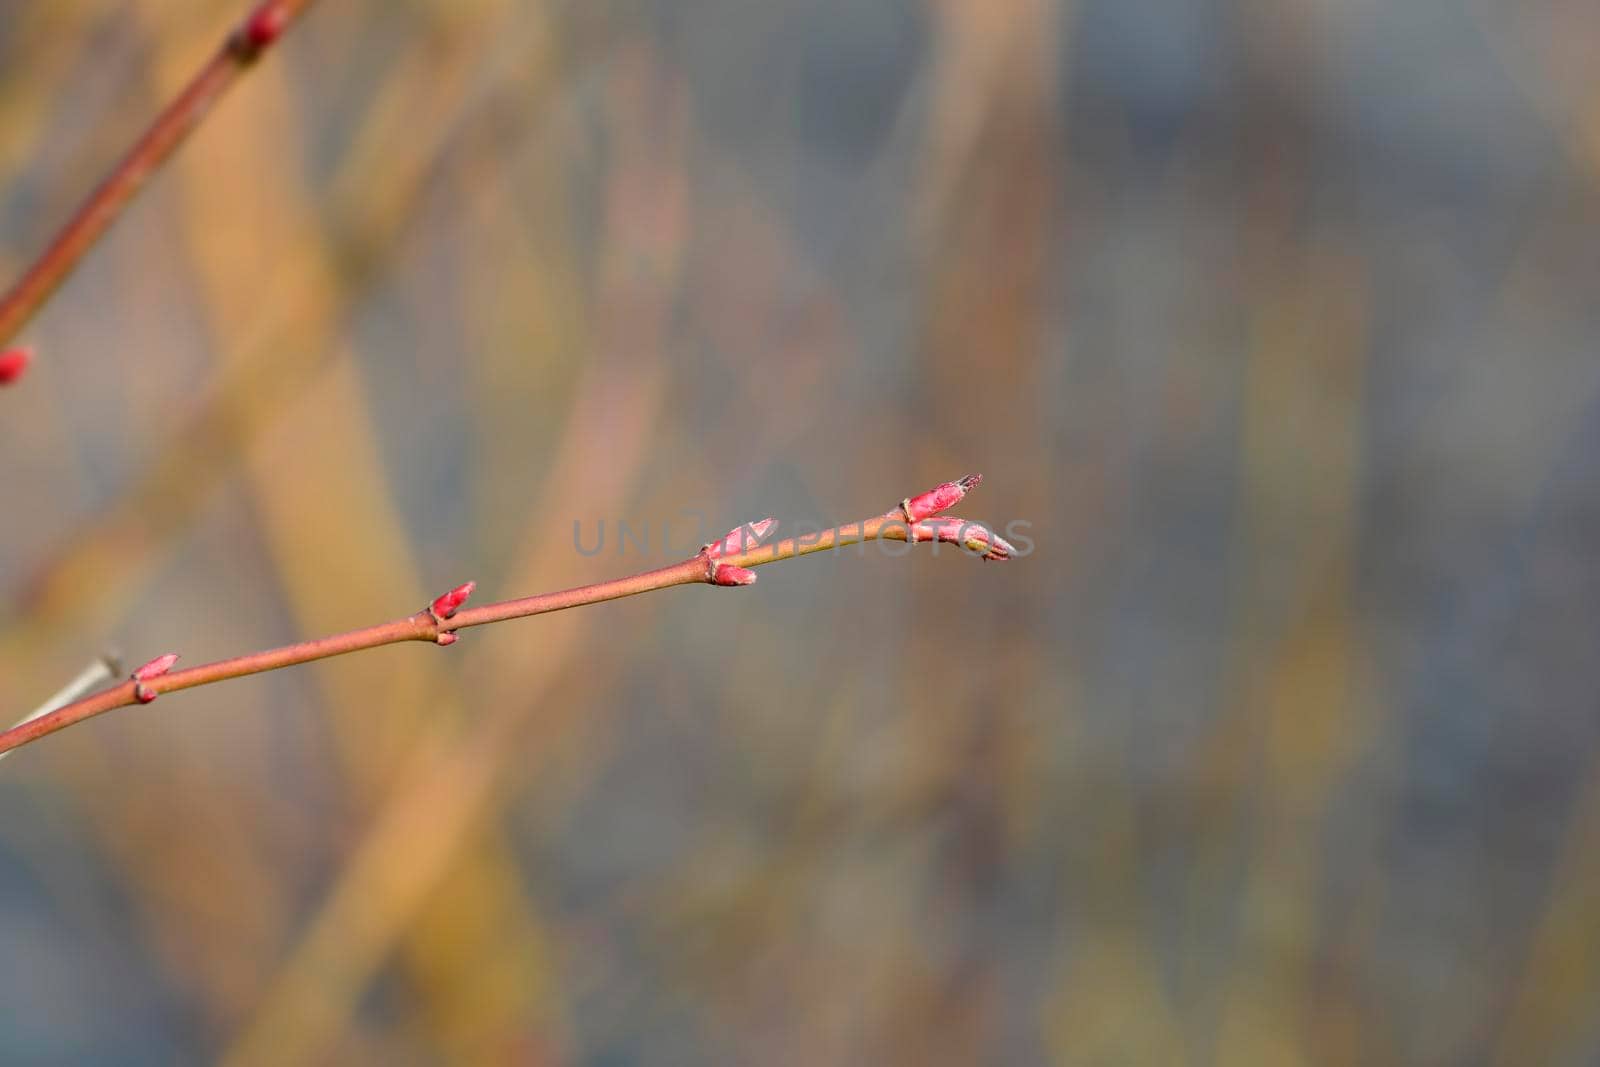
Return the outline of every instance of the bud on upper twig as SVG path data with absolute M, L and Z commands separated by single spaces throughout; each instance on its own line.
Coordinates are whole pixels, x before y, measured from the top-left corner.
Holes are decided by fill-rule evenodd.
M 957 481 L 944 483 L 917 496 L 902 501 L 901 507 L 908 522 L 915 523 L 939 514 L 958 503 L 973 489 L 981 483 L 981 474 L 972 474 Z
M 27 347 L 14 347 L 0 353 L 0 386 L 10 385 L 19 380 L 27 370 L 33 360 L 33 351 Z
M 760 546 L 777 527 L 779 521 L 771 516 L 757 522 L 742 525 L 729 532 L 723 539 L 703 546 L 702 551 L 708 558 L 713 559 L 740 554 Z
M 251 57 L 272 44 L 282 35 L 289 22 L 289 12 L 281 0 L 266 0 L 253 11 L 242 28 L 242 42 Z

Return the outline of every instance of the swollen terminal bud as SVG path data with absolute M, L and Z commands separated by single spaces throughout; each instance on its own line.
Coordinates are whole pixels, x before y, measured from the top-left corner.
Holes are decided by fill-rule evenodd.
M 957 545 L 990 561 L 1004 561 L 1012 558 L 1016 550 L 1012 545 L 980 523 L 952 516 L 946 516 L 919 522 L 910 527 L 910 540 L 917 543 L 935 541 Z
M 919 495 L 902 501 L 901 507 L 908 522 L 915 523 L 939 514 L 958 503 L 973 489 L 981 483 L 981 474 L 972 474 L 957 481 L 944 483 Z

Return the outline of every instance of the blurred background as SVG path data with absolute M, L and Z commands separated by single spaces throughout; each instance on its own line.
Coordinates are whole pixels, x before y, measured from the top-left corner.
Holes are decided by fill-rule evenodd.
M 0 715 L 19 717 L 105 649 L 202 661 L 402 615 L 468 577 L 485 601 L 613 577 L 672 559 L 658 545 L 768 514 L 816 523 L 854 519 L 971 469 L 988 476 L 961 514 L 1029 526 L 1034 553 L 1004 567 L 933 553 L 837 553 L 764 569 L 754 590 L 683 589 L 471 632 L 452 650 L 402 646 L 166 697 L 54 736 L 0 764 L 0 1060 L 7 1063 L 1052 1064 L 1592 1064 L 1600 1054 L 1600 360 L 1600 9 L 1590 3 L 1076 0 L 322 0 L 212 117 L 27 331 L 40 362 L 0 403 Z M 8 282 L 247 7 L 243 0 L 0 0 L 0 272 Z M 615 523 L 651 530 L 651 552 L 616 550 Z

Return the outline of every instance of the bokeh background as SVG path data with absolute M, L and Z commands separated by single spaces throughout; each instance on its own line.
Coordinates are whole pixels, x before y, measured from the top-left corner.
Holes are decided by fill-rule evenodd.
M 1600 1057 L 1600 299 L 1600 8 L 1590 3 L 1076 0 L 325 0 L 243 83 L 28 330 L 40 363 L 0 404 L 0 715 L 21 715 L 104 649 L 201 661 L 401 615 L 469 576 L 487 600 L 612 577 L 668 558 L 575 551 L 572 523 L 597 524 L 853 519 L 969 469 L 988 477 L 963 514 L 1032 524 L 1033 554 L 1003 567 L 942 554 L 838 553 L 766 569 L 754 590 L 685 589 L 472 632 L 451 650 L 404 646 L 167 697 L 52 737 L 0 764 L 0 1060 L 7 1063 L 1060 1064 L 1590 1064 Z M 0 0 L 0 269 L 10 279 L 245 8 L 243 0 Z

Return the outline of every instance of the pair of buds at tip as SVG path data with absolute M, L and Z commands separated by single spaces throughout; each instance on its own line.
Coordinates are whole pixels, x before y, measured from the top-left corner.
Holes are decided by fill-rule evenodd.
M 981 474 L 971 474 L 957 481 L 947 482 L 916 496 L 902 501 L 901 508 L 908 522 L 917 523 L 943 512 L 961 501 L 967 494 L 982 482 Z
M 153 701 L 158 694 L 148 689 L 144 683 L 148 682 L 167 674 L 179 658 L 179 654 L 169 653 L 151 660 L 135 670 L 131 677 L 134 683 L 134 695 L 139 703 L 147 704 Z
M 18 381 L 25 374 L 32 362 L 34 354 L 32 349 L 27 347 L 14 347 L 0 353 L 0 386 L 10 385 Z
M 709 560 L 741 554 L 759 547 L 778 526 L 778 519 L 769 517 L 756 522 L 744 524 L 731 531 L 723 538 L 702 547 L 702 552 Z M 752 574 L 750 581 L 717 584 L 750 584 L 755 579 Z
M 957 545 L 987 561 L 1003 561 L 1012 559 L 1016 550 L 1012 545 L 980 523 L 952 516 L 946 516 L 917 522 L 910 527 L 910 540 L 914 543 L 937 541 Z

